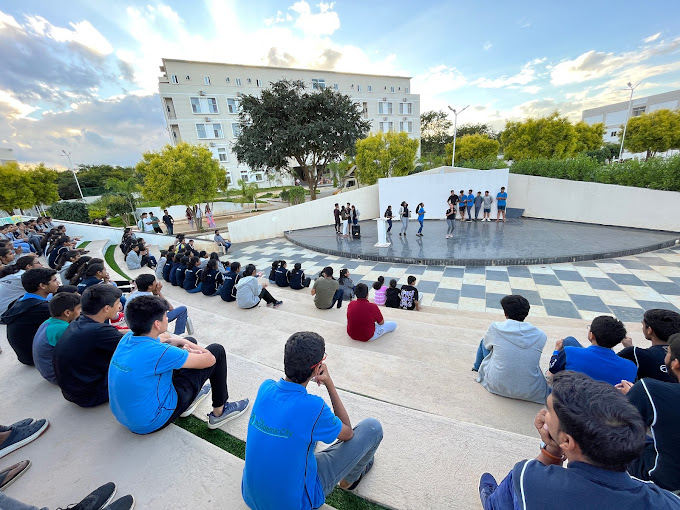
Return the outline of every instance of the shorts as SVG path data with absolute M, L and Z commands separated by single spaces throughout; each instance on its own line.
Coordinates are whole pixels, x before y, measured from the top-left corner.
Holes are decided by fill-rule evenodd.
M 490 209 L 484 208 L 484 213 L 490 213 Z
M 498 211 L 505 211 L 506 207 L 505 205 L 498 205 L 497 207 Z
M 466 210 L 466 206 L 460 206 L 459 209 L 460 212 L 465 212 Z

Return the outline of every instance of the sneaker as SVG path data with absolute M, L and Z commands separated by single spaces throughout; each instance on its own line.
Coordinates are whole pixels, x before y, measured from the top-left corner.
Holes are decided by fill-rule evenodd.
M 109 482 L 96 489 L 87 496 L 79 503 L 73 506 L 69 506 L 69 510 L 101 510 L 111 502 L 116 492 L 116 487 L 113 482 Z
M 127 495 L 122 497 L 110 504 L 106 506 L 103 510 L 131 510 L 135 507 L 135 502 L 134 497 L 130 495 Z
M 0 445 L 0 458 L 16 450 L 38 438 L 49 426 L 49 422 L 45 419 L 41 419 L 30 423 L 19 426 L 12 426 L 9 437 Z
M 485 507 L 487 499 L 491 496 L 496 489 L 497 489 L 498 485 L 494 477 L 489 473 L 483 473 L 480 479 L 479 490 L 481 502 L 483 507 Z
M 277 308 L 283 304 L 283 301 L 277 301 L 273 304 L 273 308 Z
M 216 417 L 212 412 L 208 414 L 208 425 L 209 429 L 215 429 L 245 413 L 250 404 L 249 399 L 244 399 L 239 401 L 225 403 L 222 416 Z
M 207 382 L 201 389 L 196 397 L 192 403 L 184 412 L 180 414 L 180 417 L 187 417 L 191 415 L 198 405 L 207 397 L 211 390 L 211 385 Z

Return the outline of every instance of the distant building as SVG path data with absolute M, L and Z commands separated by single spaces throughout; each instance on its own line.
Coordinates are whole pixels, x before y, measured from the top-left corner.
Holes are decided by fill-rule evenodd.
M 17 162 L 16 158 L 13 153 L 13 149 L 9 148 L 0 148 L 0 165 L 3 164 L 10 162 Z
M 174 145 L 183 141 L 193 144 L 206 143 L 227 172 L 230 183 L 234 186 L 240 178 L 264 186 L 268 185 L 265 173 L 238 164 L 230 148 L 240 132 L 238 121 L 239 94 L 258 94 L 271 83 L 281 79 L 302 80 L 312 90 L 330 88 L 351 96 L 363 112 L 363 117 L 371 122 L 371 131 L 395 131 L 408 133 L 411 138 L 420 139 L 420 95 L 411 93 L 410 77 L 374 75 L 260 66 L 253 66 L 168 59 L 163 59 L 159 81 L 159 92 L 165 116 L 170 142 Z M 293 181 L 285 178 L 283 184 L 291 185 Z
M 584 110 L 582 114 L 582 119 L 589 124 L 601 123 L 605 123 L 605 133 L 603 139 L 605 143 L 611 142 L 616 143 L 620 143 L 619 136 L 619 132 L 629 116 L 629 101 L 624 101 L 595 108 Z M 680 89 L 668 92 L 639 98 L 634 97 L 630 109 L 630 118 L 661 109 L 678 109 L 680 102 Z M 626 153 L 627 156 L 633 156 L 629 153 Z

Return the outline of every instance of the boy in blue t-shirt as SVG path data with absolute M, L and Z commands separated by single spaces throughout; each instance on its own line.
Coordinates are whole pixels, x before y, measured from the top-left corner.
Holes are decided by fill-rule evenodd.
M 278 381 L 268 380 L 261 384 L 249 421 L 245 465 L 242 481 L 242 493 L 244 501 L 250 508 L 260 510 L 305 510 L 322 507 L 326 498 L 339 482 L 341 488 L 353 490 L 372 467 L 375 453 L 382 439 L 382 427 L 377 420 L 370 418 L 363 420 L 353 429 L 348 416 L 327 369 L 324 339 L 315 332 L 299 332 L 293 334 L 286 343 L 284 356 L 285 378 Z M 333 412 L 322 398 L 308 393 L 306 388 L 311 380 L 326 387 L 333 407 Z M 336 439 L 340 440 L 323 451 L 314 454 L 317 441 L 332 444 Z
M 473 209 L 475 200 L 475 197 L 472 189 L 470 189 L 468 194 L 466 198 L 466 204 L 467 208 L 468 220 L 467 221 L 471 222 L 472 220 L 471 213 Z
M 497 195 L 497 218 L 496 222 L 500 221 L 499 220 L 501 215 L 503 216 L 503 222 L 506 222 L 506 203 L 508 195 L 505 191 L 505 187 L 501 187 L 500 191 Z
M 226 352 L 220 344 L 212 344 L 205 348 L 201 347 L 191 338 L 186 339 L 168 334 L 168 303 L 160 297 L 144 295 L 131 300 L 126 306 L 126 320 L 131 331 L 120 340 L 111 360 L 108 375 L 108 391 L 111 411 L 119 422 L 136 434 L 148 434 L 164 428 L 178 417 L 189 416 L 212 390 L 212 411 L 208 415 L 208 428 L 215 429 L 245 413 L 249 403 L 248 399 L 228 403 Z M 209 379 L 211 384 L 204 384 Z

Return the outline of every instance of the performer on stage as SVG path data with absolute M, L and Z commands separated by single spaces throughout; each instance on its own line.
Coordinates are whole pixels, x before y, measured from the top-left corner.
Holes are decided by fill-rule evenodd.
M 500 220 L 501 213 L 503 217 L 503 222 L 506 222 L 506 208 L 507 194 L 504 187 L 501 187 L 501 191 L 497 195 L 497 206 L 498 210 L 496 223 Z
M 410 213 L 407 202 L 403 201 L 401 204 L 399 213 L 402 223 L 402 227 L 399 235 L 402 236 L 402 235 L 406 236 L 406 232 L 407 230 Z

